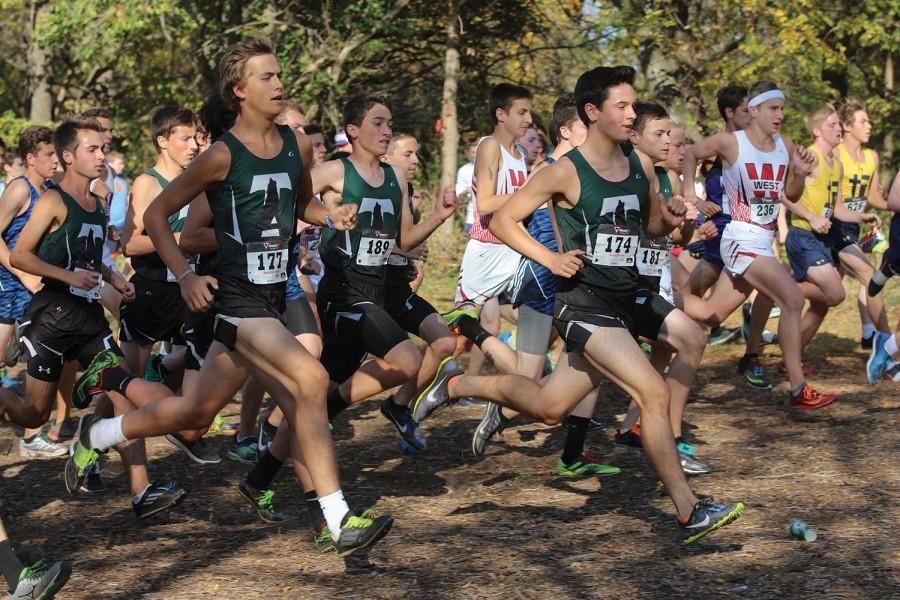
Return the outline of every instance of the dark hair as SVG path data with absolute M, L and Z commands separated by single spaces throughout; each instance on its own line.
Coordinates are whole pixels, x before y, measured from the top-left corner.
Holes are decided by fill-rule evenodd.
M 105 108 L 100 107 L 97 107 L 86 110 L 79 115 L 80 118 L 102 118 L 112 120 L 112 116 L 109 110 Z
M 157 140 L 158 137 L 168 138 L 178 126 L 196 126 L 196 118 L 192 110 L 181 106 L 174 105 L 160 108 L 151 116 L 151 135 L 154 146 L 158 152 L 161 150 Z
M 53 144 L 53 132 L 50 128 L 43 126 L 30 126 L 23 130 L 20 134 L 18 142 L 18 154 L 25 162 L 27 154 L 36 154 L 40 144 Z
M 746 87 L 730 85 L 717 91 L 717 102 L 718 110 L 723 120 L 727 120 L 725 109 L 729 108 L 734 111 L 747 99 L 748 91 Z
M 369 94 L 357 94 L 349 99 L 343 106 L 342 117 L 342 126 L 349 140 L 351 135 L 347 132 L 347 126 L 351 124 L 357 126 L 361 126 L 366 114 L 376 105 L 382 105 L 391 110 L 387 100 L 383 95 Z
M 777 85 L 773 82 L 768 80 L 760 80 L 749 87 L 747 94 L 748 101 L 761 94 L 770 91 L 779 89 Z
M 559 145 L 561 137 L 560 131 L 562 127 L 569 127 L 575 120 L 579 118 L 574 96 L 573 94 L 564 94 L 555 101 L 552 114 L 549 131 L 550 140 L 553 146 Z
M 5 166 L 7 165 L 12 166 L 15 160 L 19 155 L 11 149 L 0 148 L 0 163 Z M 24 158 L 22 158 L 22 159 L 24 163 Z
M 634 105 L 636 116 L 631 128 L 639 134 L 642 134 L 644 129 L 649 122 L 653 120 L 668 118 L 669 116 L 668 111 L 660 104 L 639 102 Z
M 241 100 L 234 93 L 233 87 L 245 81 L 245 69 L 247 61 L 256 56 L 275 54 L 275 49 L 271 41 L 266 38 L 256 37 L 248 37 L 226 49 L 219 62 L 218 67 L 219 76 L 218 87 L 225 106 L 236 114 L 239 110 Z
M 636 77 L 636 72 L 631 66 L 620 66 L 611 67 L 597 67 L 581 74 L 576 83 L 574 95 L 579 116 L 585 125 L 589 125 L 589 119 L 584 107 L 589 103 L 600 109 L 608 97 L 610 88 L 623 84 L 633 85 Z
M 314 135 L 316 134 L 320 134 L 324 136 L 324 131 L 320 125 L 316 124 L 309 124 L 304 126 L 304 133 L 308 136 Z
M 496 125 L 498 121 L 496 114 L 497 109 L 501 109 L 508 112 L 514 101 L 520 99 L 531 99 L 532 95 L 531 91 L 525 87 L 509 83 L 502 83 L 493 87 L 490 93 L 489 109 L 492 122 Z
M 64 151 L 75 152 L 78 145 L 78 132 L 81 130 L 89 130 L 102 133 L 103 129 L 99 122 L 94 118 L 74 117 L 65 120 L 57 127 L 52 136 L 54 147 L 60 162 L 65 170 L 67 167 L 63 157 Z
M 210 137 L 210 141 L 215 141 L 233 126 L 237 116 L 237 112 L 227 106 L 224 99 L 218 90 L 214 90 L 209 94 L 198 112 L 199 119 L 204 130 Z

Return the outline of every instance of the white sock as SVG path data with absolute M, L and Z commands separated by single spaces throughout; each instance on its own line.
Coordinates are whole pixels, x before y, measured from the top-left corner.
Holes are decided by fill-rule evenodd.
M 892 357 L 898 353 L 898 345 L 897 338 L 896 334 L 889 337 L 884 346 L 885 351 Z
M 882 286 L 887 281 L 887 277 L 882 271 L 878 270 L 873 274 L 872 279 L 877 285 Z
M 874 325 L 870 323 L 862 324 L 862 337 L 867 338 L 872 336 L 877 331 Z
M 91 446 L 95 450 L 102 451 L 119 444 L 128 441 L 122 431 L 122 420 L 124 415 L 112 418 L 102 419 L 94 424 L 89 433 Z
M 341 528 L 341 523 L 345 515 L 349 512 L 349 508 L 340 489 L 331 494 L 319 497 L 318 501 L 323 512 L 326 522 L 335 541 L 339 540 Z

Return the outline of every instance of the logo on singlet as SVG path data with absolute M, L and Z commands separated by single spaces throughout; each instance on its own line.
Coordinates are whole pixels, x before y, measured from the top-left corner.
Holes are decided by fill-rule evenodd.
M 776 177 L 773 165 L 769 163 L 763 163 L 760 171 L 757 171 L 757 165 L 753 163 L 746 163 L 746 169 L 755 198 L 768 198 L 773 200 L 777 200 L 783 184 L 786 169 L 786 165 L 779 165 Z

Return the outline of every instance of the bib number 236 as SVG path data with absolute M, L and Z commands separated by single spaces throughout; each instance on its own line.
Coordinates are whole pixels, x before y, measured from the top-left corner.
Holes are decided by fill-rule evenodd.
M 256 242 L 246 244 L 247 273 L 249 281 L 255 284 L 270 284 L 283 282 L 287 280 L 288 240 L 275 240 L 270 242 Z

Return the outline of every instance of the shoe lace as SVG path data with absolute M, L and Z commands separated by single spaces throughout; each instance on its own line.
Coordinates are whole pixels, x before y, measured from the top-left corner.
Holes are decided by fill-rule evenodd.
M 346 522 L 341 525 L 342 529 L 364 529 L 370 527 L 373 523 L 373 519 L 354 515 L 352 515 L 347 518 Z
M 315 542 L 319 543 L 326 542 L 333 539 L 330 529 L 326 525 L 318 532 L 314 532 L 314 538 Z
M 47 570 L 50 566 L 43 560 L 38 560 L 37 562 L 30 566 L 24 568 L 20 576 L 20 580 L 37 579 L 41 577 Z
M 691 456 L 694 456 L 694 447 L 690 444 L 683 442 L 677 443 L 677 449 L 678 451 Z
M 271 510 L 274 510 L 274 505 L 273 503 L 275 494 L 273 490 L 264 490 L 260 495 L 257 501 L 258 505 L 263 508 Z

